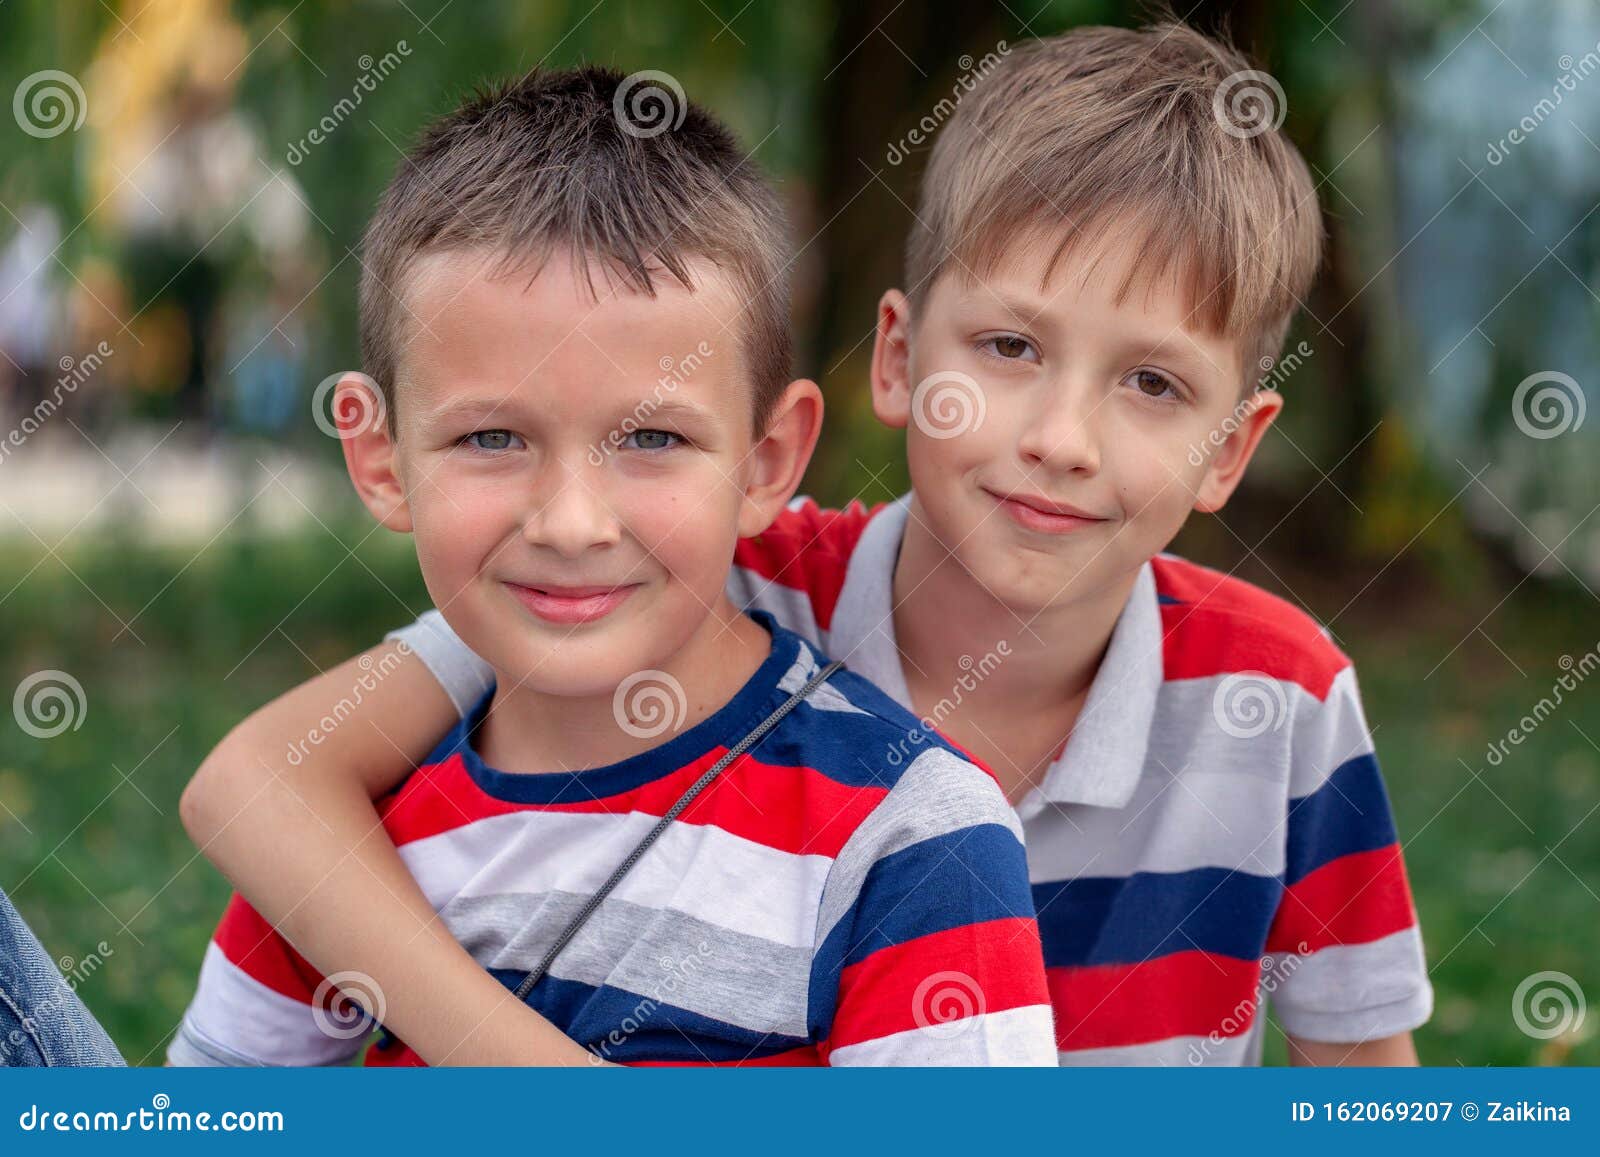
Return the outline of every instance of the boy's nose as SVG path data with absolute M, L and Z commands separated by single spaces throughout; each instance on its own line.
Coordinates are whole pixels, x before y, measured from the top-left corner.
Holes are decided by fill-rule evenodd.
M 533 505 L 524 523 L 524 537 L 530 544 L 547 547 L 566 557 L 575 558 L 589 550 L 617 544 L 621 536 L 619 519 L 604 495 L 584 476 L 581 468 L 556 459 L 551 462 L 533 496 Z
M 1101 465 L 1095 418 L 1096 399 L 1091 392 L 1058 385 L 1049 390 L 1039 406 L 1028 415 L 1018 441 L 1018 453 L 1027 467 L 1048 472 L 1095 474 Z

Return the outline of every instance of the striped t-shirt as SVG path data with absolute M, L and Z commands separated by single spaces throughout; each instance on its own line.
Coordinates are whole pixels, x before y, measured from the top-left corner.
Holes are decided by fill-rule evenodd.
M 1166 554 L 1143 564 L 1070 736 L 1019 807 L 1062 1064 L 1198 1065 L 1259 1063 L 1267 1006 L 1287 1033 L 1311 1041 L 1355 1043 L 1414 1029 L 1431 1014 L 1432 994 L 1396 831 L 1349 660 L 1307 614 L 1250 584 Z M 800 498 L 762 535 L 739 542 L 728 591 L 737 605 L 763 608 L 909 708 L 910 698 L 894 636 L 891 582 L 911 498 L 876 507 L 827 510 Z M 418 650 L 461 708 L 469 704 L 484 665 L 431 612 L 399 634 Z M 993 656 L 971 656 L 974 678 L 989 668 Z
M 526 998 L 528 1003 L 601 1059 L 632 1064 L 1046 1064 L 1054 1062 L 1051 1018 L 1018 821 L 992 777 L 939 740 L 918 735 L 914 718 L 857 675 L 841 669 L 817 688 L 694 800 L 606 899 Z M 568 773 L 511 774 L 484 765 L 470 739 L 493 701 L 489 688 L 419 770 L 379 806 L 385 828 L 449 931 L 508 989 L 515 989 L 577 912 L 685 789 L 807 681 L 825 661 L 811 645 L 757 610 L 751 615 L 773 634 L 771 654 L 729 704 L 653 749 L 610 766 Z M 208 949 L 196 994 L 168 1054 L 173 1064 L 339 1064 L 359 1052 L 371 1032 L 331 985 L 240 897 L 234 897 Z M 368 1065 L 419 1064 L 414 1052 L 386 1035 L 365 1054 Z M 332 981 L 369 990 L 373 981 L 335 974 Z

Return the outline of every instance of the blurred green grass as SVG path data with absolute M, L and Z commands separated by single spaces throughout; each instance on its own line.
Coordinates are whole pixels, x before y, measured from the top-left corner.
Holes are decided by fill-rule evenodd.
M 112 536 L 52 554 L 12 544 L 0 557 L 0 637 L 11 687 L 39 669 L 64 669 L 83 685 L 87 707 L 79 728 L 36 740 L 8 720 L 0 733 L 0 879 L 54 957 L 82 960 L 104 940 L 111 954 L 79 990 L 133 1063 L 160 1064 L 228 888 L 188 842 L 177 820 L 177 800 L 187 778 L 216 741 L 246 713 L 293 683 L 348 656 L 429 605 L 408 542 L 352 520 L 290 538 L 229 537 L 197 556 Z M 1560 655 L 1580 656 L 1600 641 L 1591 603 L 1584 594 L 1529 587 L 1494 613 L 1488 631 L 1456 644 L 1497 600 L 1418 611 L 1364 601 L 1366 617 L 1339 621 L 1339 641 L 1355 658 L 1407 854 L 1437 992 L 1436 1016 L 1418 1037 L 1424 1062 L 1438 1064 L 1600 1063 L 1594 1009 L 1579 1037 L 1543 1042 L 1517 1029 L 1511 995 L 1525 976 L 1548 969 L 1566 972 L 1600 996 L 1600 924 L 1593 917 L 1600 876 L 1600 747 L 1600 679 L 1579 689 L 1497 768 L 1486 764 L 1484 751 L 1551 689 Z M 1282 1061 L 1282 1039 L 1273 1032 L 1267 1057 Z

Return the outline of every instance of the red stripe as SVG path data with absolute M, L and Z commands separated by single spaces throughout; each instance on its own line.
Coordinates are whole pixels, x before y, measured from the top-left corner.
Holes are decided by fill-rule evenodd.
M 811 768 L 766 763 L 747 754 L 738 759 L 680 815 L 678 822 L 716 826 L 736 836 L 789 854 L 834 857 L 888 791 L 882 787 L 844 785 Z M 554 804 L 512 804 L 487 795 L 472 781 L 459 756 L 418 771 L 398 794 L 380 805 L 386 830 L 398 846 L 494 816 L 529 811 L 581 814 L 664 814 L 699 776 L 728 750 L 720 746 L 673 773 L 618 795 Z
M 230 900 L 214 935 L 214 941 L 228 960 L 258 982 L 288 998 L 310 1005 L 323 978 L 320 972 L 299 954 L 242 896 L 235 894 Z
M 1064 1051 L 1143 1044 L 1178 1036 L 1236 1035 L 1246 1030 L 1254 1019 L 1259 962 L 1195 950 L 1175 953 L 1135 964 L 1047 968 L 1047 980 L 1054 1009 L 1058 1047 Z
M 1415 911 L 1398 844 L 1344 856 L 1313 871 L 1285 890 L 1267 938 L 1267 951 L 1279 953 L 1305 953 L 1332 945 L 1369 943 L 1415 925 Z
M 1292 604 L 1249 583 L 1179 559 L 1158 557 L 1152 560 L 1158 594 L 1179 601 L 1161 606 L 1164 632 L 1163 663 L 1166 680 L 1201 678 L 1255 670 L 1282 682 L 1293 682 L 1323 700 L 1335 678 L 1351 661 L 1324 633 L 1315 620 Z
M 1036 925 L 1032 918 L 1010 918 L 981 922 L 931 934 L 878 950 L 865 959 L 841 970 L 837 1009 L 824 1054 L 846 1046 L 973 1015 L 1047 1003 L 1048 997 L 1040 972 L 1042 952 Z
M 820 630 L 828 630 L 844 580 L 848 562 L 868 522 L 886 503 L 868 509 L 857 500 L 842 510 L 823 510 L 808 498 L 796 509 L 785 509 L 762 534 L 738 541 L 733 564 L 753 571 L 771 581 L 807 593 Z

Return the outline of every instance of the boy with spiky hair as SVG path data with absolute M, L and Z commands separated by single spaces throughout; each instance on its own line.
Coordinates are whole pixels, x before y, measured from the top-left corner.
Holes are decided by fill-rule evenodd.
M 620 73 L 586 68 L 536 74 L 476 96 L 429 128 L 390 183 L 367 237 L 360 300 L 366 377 L 350 375 L 334 397 L 348 470 L 360 497 L 383 526 L 413 535 L 423 578 L 453 632 L 483 661 L 486 683 L 458 723 L 433 712 L 431 754 L 382 801 L 380 834 L 403 858 L 362 879 L 376 902 L 351 905 L 319 885 L 345 876 L 300 836 L 349 827 L 348 801 L 327 800 L 274 829 L 267 855 L 237 873 L 242 892 L 222 918 L 168 1057 L 175 1064 L 340 1064 L 361 1050 L 374 1016 L 388 1032 L 365 1061 L 385 1065 L 537 1058 L 555 1063 L 1053 1064 L 1053 1034 L 1018 822 L 993 779 L 877 690 L 757 607 L 745 614 L 725 594 L 735 544 L 768 529 L 798 485 L 820 428 L 821 392 L 788 376 L 786 240 L 775 196 L 712 116 L 690 105 L 671 134 L 629 131 Z M 451 1010 L 483 1001 L 522 1010 L 529 1022 L 462 1022 Z M 458 955 L 443 969 L 412 970 L 432 937 L 448 937 Z M 356 676 L 374 692 L 396 673 L 384 662 Z M 699 359 L 658 393 L 664 363 Z M 337 715 L 306 734 L 339 734 Z

